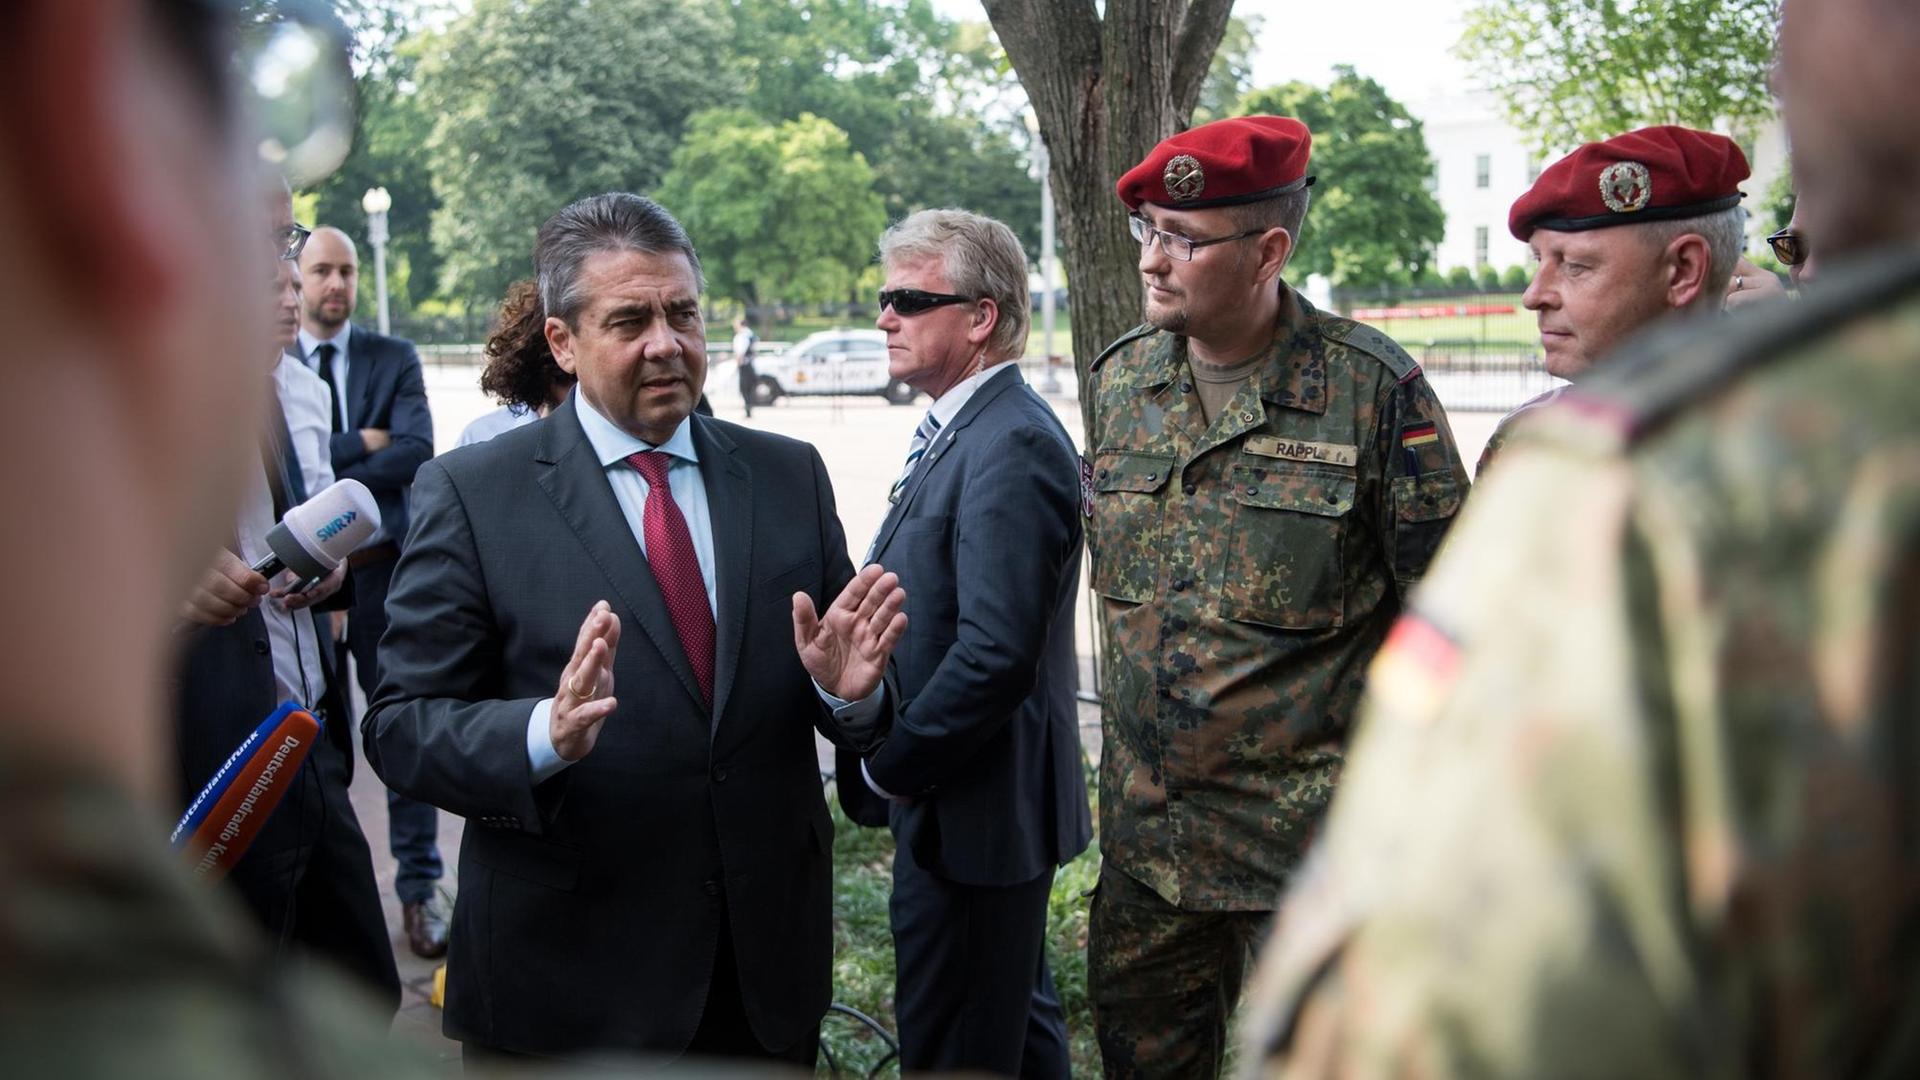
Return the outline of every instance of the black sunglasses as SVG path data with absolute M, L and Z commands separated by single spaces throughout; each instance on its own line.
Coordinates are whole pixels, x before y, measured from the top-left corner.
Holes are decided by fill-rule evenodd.
M 882 290 L 877 294 L 881 310 L 891 307 L 898 316 L 909 317 L 942 306 L 972 302 L 977 298 L 961 295 L 929 292 L 910 288 Z
M 1782 264 L 1788 266 L 1799 266 L 1809 255 L 1808 246 L 1804 238 L 1798 233 L 1787 227 L 1765 238 L 1776 258 Z

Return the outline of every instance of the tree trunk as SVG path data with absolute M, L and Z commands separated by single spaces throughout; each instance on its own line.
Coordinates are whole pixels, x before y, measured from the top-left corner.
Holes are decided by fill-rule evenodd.
M 1073 353 L 1084 422 L 1089 419 L 1093 402 L 1087 390 L 1087 367 L 1109 343 L 1141 320 L 1142 292 L 1137 270 L 1138 247 L 1128 234 L 1125 209 L 1114 194 L 1114 183 L 1159 141 L 1188 126 L 1211 60 L 1223 36 L 1233 0 L 1106 0 L 1104 19 L 1090 0 L 983 0 L 990 21 L 1028 95 L 1052 161 L 1050 171 L 1069 287 Z

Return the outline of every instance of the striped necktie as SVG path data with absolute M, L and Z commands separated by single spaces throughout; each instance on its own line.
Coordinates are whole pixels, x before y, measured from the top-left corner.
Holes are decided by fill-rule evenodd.
M 917 427 L 913 436 L 903 470 L 892 486 L 888 498 L 889 505 L 897 503 L 918 462 L 926 452 L 942 425 L 929 410 Z

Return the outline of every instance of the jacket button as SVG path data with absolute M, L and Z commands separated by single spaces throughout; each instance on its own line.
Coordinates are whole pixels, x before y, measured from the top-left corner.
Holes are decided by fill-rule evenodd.
M 720 886 L 718 882 L 713 880 L 708 880 L 702 884 L 702 889 L 705 894 L 709 896 L 718 896 L 720 892 Z
M 1180 390 L 1182 394 L 1192 393 L 1194 388 L 1192 383 L 1183 381 L 1180 385 Z
M 1259 489 L 1255 486 L 1249 486 L 1246 490 L 1246 494 L 1250 496 L 1258 494 Z
M 1195 481 L 1189 480 L 1183 484 L 1183 492 L 1188 495 L 1193 495 L 1197 493 L 1199 484 Z
M 255 654 L 264 656 L 270 654 L 270 647 L 267 641 L 263 639 L 255 639 L 253 643 Z
M 1146 475 L 1146 478 L 1149 482 L 1158 480 L 1158 473 L 1151 472 Z
M 712 772 L 712 777 L 715 783 L 724 783 L 728 775 L 727 770 L 723 767 L 716 767 Z
M 1243 422 L 1252 423 L 1257 419 L 1252 412 L 1243 412 L 1242 417 Z

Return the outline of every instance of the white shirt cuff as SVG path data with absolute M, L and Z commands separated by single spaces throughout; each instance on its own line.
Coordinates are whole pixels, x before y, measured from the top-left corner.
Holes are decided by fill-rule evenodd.
M 885 688 L 884 682 L 865 698 L 850 702 L 827 691 L 815 681 L 816 692 L 832 711 L 835 719 L 858 724 L 871 721 L 879 712 L 884 700 Z
M 898 797 L 882 788 L 873 778 L 868 768 L 867 762 L 862 759 L 861 764 L 862 776 L 870 790 L 883 798 L 895 801 Z
M 559 755 L 551 740 L 550 718 L 554 703 L 553 697 L 539 701 L 532 709 L 529 721 L 526 740 L 532 783 L 536 785 L 552 777 L 571 764 Z

